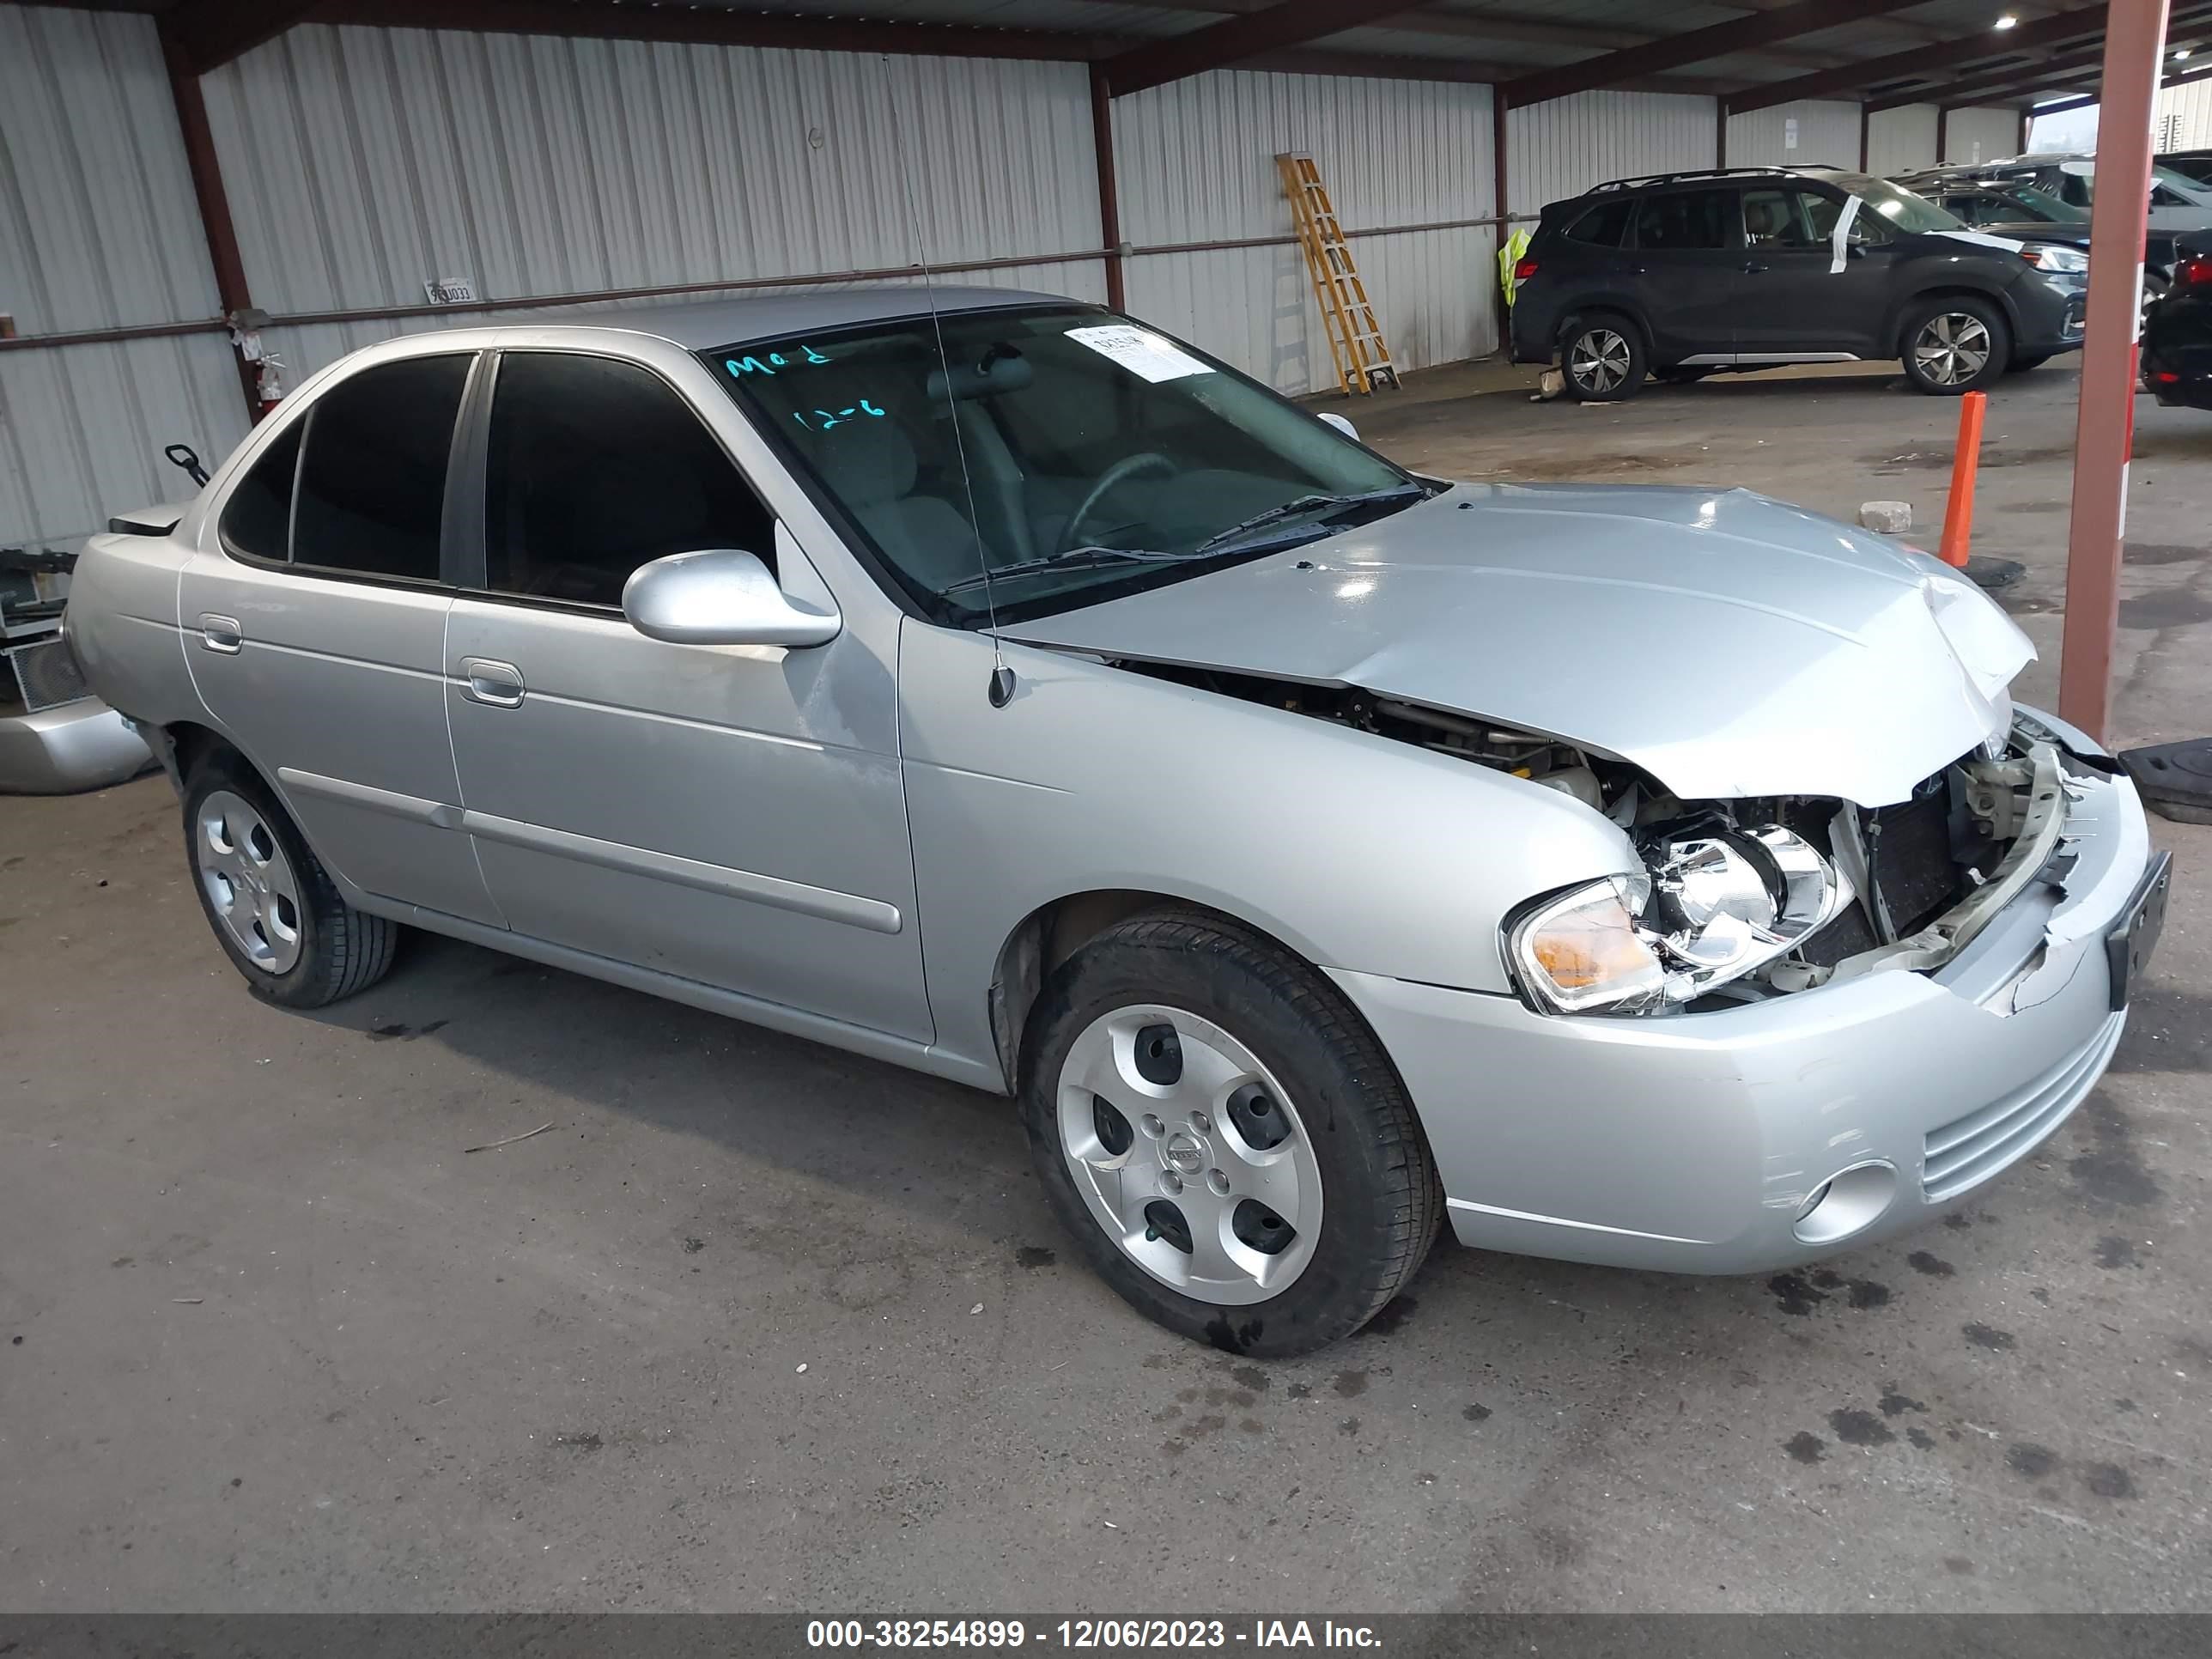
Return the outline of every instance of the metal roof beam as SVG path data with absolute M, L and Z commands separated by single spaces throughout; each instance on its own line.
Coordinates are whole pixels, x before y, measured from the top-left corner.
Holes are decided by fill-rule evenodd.
M 1358 27 L 1371 25 L 1412 7 L 1369 0 L 1280 0 L 1264 9 L 1233 16 L 1191 32 L 1129 49 L 1105 60 L 1102 67 L 1113 95 L 1120 96 L 1253 59 Z
M 1888 81 L 1927 78 L 1930 70 L 2103 35 L 2104 5 L 2094 3 L 2002 31 L 1984 28 L 1968 35 L 1841 66 L 1753 89 L 1729 100 L 1730 113 L 1741 113 L 1800 100 L 1826 97 Z
M 1126 45 L 1128 37 L 1097 33 L 742 12 L 717 7 L 618 3 L 617 0 L 316 0 L 312 21 L 390 27 L 664 42 L 1080 62 L 1107 54 Z
M 1523 76 L 1504 83 L 1503 92 L 1513 106 L 1520 107 L 1584 91 L 1618 86 L 1629 78 L 1649 76 L 1795 39 L 1803 34 L 1908 9 L 1923 0 L 1794 0 L 1774 9 Z
M 2094 106 L 2100 103 L 2102 93 L 2100 89 L 2067 98 L 2056 102 L 2029 106 L 2027 112 L 2031 117 L 2050 115 Z M 2161 89 L 2191 83 L 2212 76 L 2212 64 L 2189 70 L 2166 75 L 2159 83 Z
M 2085 74 L 2094 76 L 2100 70 L 2106 48 L 2100 39 L 2094 43 L 2047 54 L 2033 62 L 1975 70 L 1950 81 L 1887 94 L 1868 102 L 1869 112 L 1877 113 L 1913 104 L 1935 102 L 1957 108 L 1979 101 L 2021 96 L 2049 86 L 2066 84 Z M 2212 0 L 2188 0 L 2174 8 L 2168 22 L 2167 45 L 2195 46 L 2205 43 L 2212 28 Z
M 310 21 L 316 9 L 314 0 L 187 0 L 162 15 L 161 26 L 192 73 L 204 75 L 303 21 Z

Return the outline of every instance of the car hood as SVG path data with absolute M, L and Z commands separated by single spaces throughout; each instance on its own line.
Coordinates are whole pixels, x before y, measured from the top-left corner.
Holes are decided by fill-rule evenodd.
M 1971 583 L 1937 562 L 1829 519 L 1748 493 L 1675 487 L 1461 486 L 1374 523 L 1219 572 L 1003 629 L 1007 638 L 1098 655 L 1357 688 L 1557 738 L 1639 765 L 1684 799 L 1811 793 L 1877 806 L 1906 799 L 1915 784 L 2008 726 L 2009 680 L 2035 653 L 2026 636 Z

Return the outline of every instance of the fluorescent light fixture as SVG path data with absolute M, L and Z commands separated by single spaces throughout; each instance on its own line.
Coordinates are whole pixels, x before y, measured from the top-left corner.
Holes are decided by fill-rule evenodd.
M 2008 12 L 1999 15 L 1992 27 L 1998 31 L 2008 30 L 2015 27 L 2019 21 L 2016 15 Z

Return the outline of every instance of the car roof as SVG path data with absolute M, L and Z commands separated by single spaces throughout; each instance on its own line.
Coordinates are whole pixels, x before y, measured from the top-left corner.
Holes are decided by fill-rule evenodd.
M 625 308 L 557 307 L 507 319 L 504 325 L 606 328 L 654 336 L 690 350 L 747 343 L 858 324 L 1018 306 L 1042 305 L 1088 307 L 1091 303 L 1042 292 L 988 287 L 933 287 L 912 283 L 819 289 Z

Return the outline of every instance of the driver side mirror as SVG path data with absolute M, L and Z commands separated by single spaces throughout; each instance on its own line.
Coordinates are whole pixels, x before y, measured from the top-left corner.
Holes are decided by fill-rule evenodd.
M 761 558 L 737 550 L 710 550 L 671 555 L 641 565 L 627 579 L 623 595 L 623 611 L 632 626 L 647 636 L 669 642 L 696 645 L 753 645 L 805 648 L 827 644 L 842 631 L 842 617 L 834 609 L 824 613 L 787 597 Z
M 1319 419 L 1340 431 L 1347 437 L 1355 441 L 1358 441 L 1358 434 L 1353 423 L 1346 416 L 1333 412 L 1324 411 L 1318 414 Z

